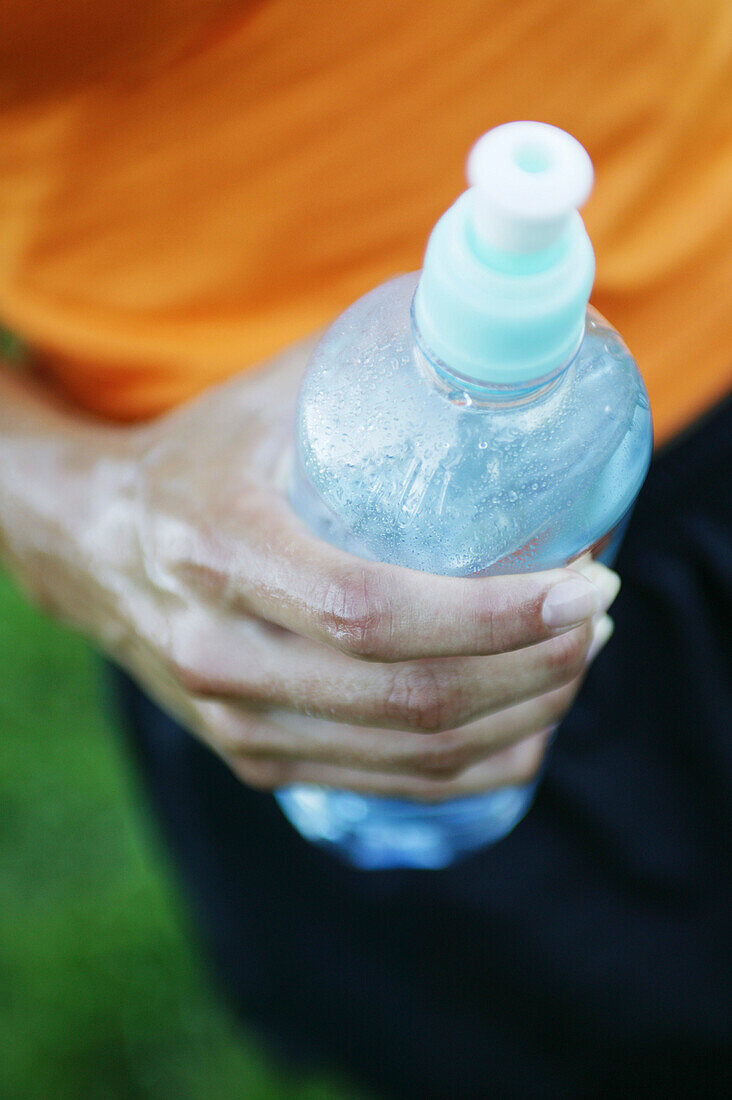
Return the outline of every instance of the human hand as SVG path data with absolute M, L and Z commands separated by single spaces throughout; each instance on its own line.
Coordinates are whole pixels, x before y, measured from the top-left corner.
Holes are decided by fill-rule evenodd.
M 283 490 L 282 469 L 290 449 L 295 399 L 308 349 L 302 346 L 255 374 L 237 378 L 149 426 L 113 433 L 113 444 L 85 444 L 78 515 L 66 521 L 74 531 L 74 548 L 35 581 L 51 607 L 89 632 L 169 712 L 218 752 L 246 783 L 267 789 L 303 782 L 426 800 L 441 799 L 529 781 L 539 768 L 550 733 L 574 701 L 590 657 L 607 639 L 613 627 L 604 613 L 619 589 L 614 573 L 589 561 L 573 569 L 484 579 L 439 577 L 355 558 L 313 538 L 290 509 Z

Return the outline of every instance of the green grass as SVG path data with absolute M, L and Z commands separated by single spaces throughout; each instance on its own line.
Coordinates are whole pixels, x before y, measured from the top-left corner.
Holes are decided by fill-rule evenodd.
M 85 641 L 40 617 L 0 574 L 0 1097 L 4 1100 L 297 1100 L 344 1100 L 353 1094 L 327 1080 L 294 1081 L 283 1076 L 252 1039 L 240 1033 L 217 1001 L 188 930 L 171 874 L 155 845 L 118 738 L 104 708 L 98 660 Z

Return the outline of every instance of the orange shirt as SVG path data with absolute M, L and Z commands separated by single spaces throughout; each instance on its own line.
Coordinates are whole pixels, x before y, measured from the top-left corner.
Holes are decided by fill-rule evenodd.
M 584 142 L 596 165 L 596 188 L 584 214 L 598 259 L 593 301 L 624 335 L 649 384 L 658 437 L 665 440 L 726 392 L 732 383 L 732 11 L 728 0 L 424 0 L 125 0 L 4 0 L 0 61 L 0 321 L 35 347 L 46 376 L 82 406 L 109 417 L 132 419 L 154 415 L 320 327 L 358 295 L 397 272 L 417 268 L 432 224 L 463 188 L 464 156 L 477 135 L 503 121 L 534 117 L 566 128 Z

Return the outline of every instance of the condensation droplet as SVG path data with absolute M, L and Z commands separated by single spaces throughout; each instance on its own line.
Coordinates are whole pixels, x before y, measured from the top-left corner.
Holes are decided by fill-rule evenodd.
M 448 399 L 455 404 L 461 407 L 468 407 L 472 405 L 472 400 L 468 392 L 455 390 L 448 393 Z

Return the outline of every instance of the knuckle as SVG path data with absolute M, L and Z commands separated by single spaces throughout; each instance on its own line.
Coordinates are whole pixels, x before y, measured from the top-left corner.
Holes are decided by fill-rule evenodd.
M 434 733 L 448 729 L 460 721 L 461 701 L 459 687 L 454 683 L 450 683 L 438 672 L 433 664 L 405 664 L 394 673 L 384 707 L 385 717 L 401 726 L 418 731 Z
M 176 576 L 184 574 L 191 564 L 197 562 L 201 557 L 200 537 L 194 526 L 179 519 L 169 516 L 156 516 L 147 526 L 144 539 L 145 559 L 150 567 L 164 575 Z
M 549 670 L 555 679 L 562 683 L 575 678 L 579 675 L 584 666 L 587 647 L 587 632 L 582 629 L 575 629 L 551 639 L 547 644 L 546 661 Z
M 456 732 L 452 731 L 448 734 L 438 733 L 426 740 L 415 753 L 412 760 L 412 770 L 417 774 L 428 779 L 449 779 L 458 777 L 472 762 L 470 748 Z
M 246 784 L 256 789 L 269 791 L 274 790 L 286 784 L 288 780 L 288 769 L 282 762 L 274 760 L 254 760 L 247 758 L 238 760 L 233 765 L 236 773 Z
M 384 655 L 385 644 L 391 635 L 391 617 L 388 606 L 366 568 L 347 573 L 336 579 L 331 579 L 325 589 L 321 602 L 321 614 L 325 631 L 337 645 L 353 656 L 369 659 Z
M 206 697 L 214 693 L 214 681 L 209 669 L 203 631 L 195 616 L 190 614 L 172 617 L 167 624 L 168 637 L 163 647 L 169 671 L 178 684 L 191 695 Z
M 258 705 L 266 695 L 270 680 L 250 647 L 242 647 L 239 659 L 232 666 L 229 639 L 222 639 L 204 617 L 192 612 L 169 625 L 169 640 L 164 649 L 168 670 L 176 681 L 188 694 L 203 700 L 234 695 L 241 704 Z
M 516 755 L 516 769 L 513 781 L 520 786 L 530 783 L 537 777 L 542 765 L 546 750 L 546 743 L 544 739 L 540 741 L 533 740 L 518 747 Z
M 214 741 L 219 751 L 234 757 L 246 757 L 255 761 L 258 755 L 266 750 L 256 721 L 245 715 L 238 714 L 234 716 L 228 708 L 217 707 L 214 713 L 209 712 L 209 727 Z
M 173 655 L 169 660 L 169 668 L 177 683 L 187 692 L 192 695 L 204 697 L 215 694 L 215 685 L 212 678 L 197 661 L 178 655 Z

